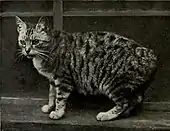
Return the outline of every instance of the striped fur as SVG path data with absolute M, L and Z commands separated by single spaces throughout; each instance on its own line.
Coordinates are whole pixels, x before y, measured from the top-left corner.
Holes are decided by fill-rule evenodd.
M 47 33 L 42 29 L 39 30 L 39 33 L 35 34 L 36 28 L 33 28 L 34 31 L 30 34 L 26 34 L 27 40 L 31 41 L 29 36 L 34 36 L 35 39 L 38 34 L 38 41 L 40 42 L 36 48 L 30 44 L 32 48 L 29 50 L 34 50 L 34 54 L 32 54 L 33 63 L 38 72 L 48 78 L 50 82 L 49 100 L 48 104 L 42 107 L 43 112 L 48 112 L 50 113 L 49 117 L 53 119 L 58 119 L 62 117 L 65 113 L 66 103 L 67 99 L 73 90 L 76 90 L 84 95 L 89 94 L 94 95 L 98 94 L 102 94 L 106 96 L 112 100 L 116 104 L 113 108 L 106 112 L 102 112 L 98 114 L 96 118 L 101 121 L 109 120 L 114 119 L 118 117 L 125 112 L 126 113 L 132 109 L 138 104 L 142 102 L 145 90 L 147 89 L 145 85 L 148 82 L 153 78 L 156 71 L 156 63 L 157 59 L 152 50 L 144 47 L 132 40 L 111 32 L 98 31 L 94 32 L 82 32 L 72 33 L 57 31 Z M 45 28 L 45 22 L 42 18 L 35 27 L 39 24 L 44 26 L 41 28 Z M 40 38 L 43 30 L 47 37 Z M 40 55 L 38 51 L 43 51 L 44 54 Z M 55 109 L 53 112 L 52 110 L 55 105 Z M 25 53 L 24 55 L 28 56 L 30 55 Z M 21 46 L 23 51 L 25 48 Z M 37 51 L 35 54 L 35 50 Z

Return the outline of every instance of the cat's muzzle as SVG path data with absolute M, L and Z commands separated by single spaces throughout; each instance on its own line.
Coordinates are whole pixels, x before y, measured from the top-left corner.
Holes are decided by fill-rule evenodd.
M 31 59 L 36 56 L 32 54 L 28 54 L 27 56 L 26 54 L 27 58 Z

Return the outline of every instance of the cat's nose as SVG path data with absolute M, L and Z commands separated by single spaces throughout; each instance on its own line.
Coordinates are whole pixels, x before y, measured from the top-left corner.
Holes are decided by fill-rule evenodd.
M 31 49 L 32 48 L 27 48 L 29 49 L 25 49 L 25 51 L 28 55 L 30 53 Z

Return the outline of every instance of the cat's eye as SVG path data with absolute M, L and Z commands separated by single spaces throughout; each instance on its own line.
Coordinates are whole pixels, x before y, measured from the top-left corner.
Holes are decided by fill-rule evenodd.
M 39 44 L 39 40 L 35 40 L 37 39 L 33 40 L 32 41 L 32 45 L 36 45 Z
M 20 43 L 25 46 L 26 44 L 24 40 L 20 40 Z

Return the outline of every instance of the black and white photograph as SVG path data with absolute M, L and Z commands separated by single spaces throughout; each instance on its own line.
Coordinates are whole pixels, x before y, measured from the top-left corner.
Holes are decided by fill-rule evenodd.
M 170 130 L 170 0 L 0 0 L 0 95 L 0 131 L 100 131 L 161 131 Z

